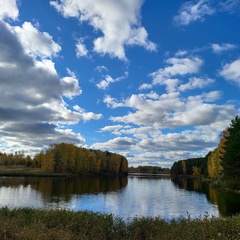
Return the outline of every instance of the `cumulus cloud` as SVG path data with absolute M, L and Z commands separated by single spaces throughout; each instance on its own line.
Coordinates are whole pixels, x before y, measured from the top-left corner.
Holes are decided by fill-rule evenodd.
M 81 23 L 86 22 L 96 30 L 101 32 L 102 36 L 97 36 L 94 40 L 94 52 L 101 54 L 108 54 L 113 57 L 116 57 L 122 60 L 126 60 L 125 47 L 127 45 L 134 45 L 141 46 L 150 51 L 156 51 L 156 45 L 152 42 L 148 40 L 148 34 L 145 28 L 140 24 L 140 9 L 144 1 L 134 0 L 130 1 L 122 0 L 116 1 L 106 0 L 102 1 L 86 0 L 81 1 L 75 0 L 67 0 L 65 1 L 61 0 L 59 1 L 51 1 L 50 4 L 65 17 L 73 17 L 78 18 Z M 119 34 L 119 29 L 121 29 L 121 34 Z
M 0 20 L 3 20 L 9 18 L 15 20 L 17 20 L 19 13 L 17 5 L 16 0 L 1 0 L 0 3 Z
M 54 41 L 52 37 L 46 32 L 41 32 L 36 28 L 29 22 L 24 22 L 22 26 L 19 26 L 13 27 L 13 29 L 18 37 L 18 38 L 23 46 L 27 54 L 30 54 L 34 56 L 34 57 L 38 56 L 39 57 L 45 58 L 49 57 L 54 56 L 60 51 L 61 51 L 61 46 Z
M 196 1 L 189 1 L 185 3 L 183 3 L 179 10 L 178 15 L 174 17 L 174 21 L 177 25 L 181 25 L 185 26 L 188 25 L 193 22 L 198 21 L 204 21 L 206 16 L 208 15 L 212 15 L 214 14 L 216 10 L 211 6 L 211 1 L 207 0 L 198 0 Z
M 86 112 L 82 113 L 68 109 L 63 97 L 72 98 L 82 93 L 76 76 L 68 69 L 69 76 L 60 78 L 55 68 L 53 61 L 49 58 L 57 53 L 60 49 L 49 34 L 45 34 L 37 30 L 30 24 L 25 24 L 21 27 L 14 27 L 4 22 L 0 22 L 0 47 L 1 51 L 0 58 L 0 87 L 1 91 L 0 114 L 0 132 L 1 144 L 7 147 L 15 146 L 23 150 L 27 145 L 28 150 L 38 147 L 39 149 L 51 143 L 57 143 L 62 141 L 71 142 L 78 144 L 85 141 L 81 135 L 64 126 L 77 123 L 81 120 L 87 121 L 91 119 L 98 119 L 95 114 Z M 38 46 L 32 45 L 31 41 L 39 37 Z M 23 42 L 22 34 L 27 32 L 27 28 L 31 34 L 25 37 Z
M 220 70 L 220 75 L 226 79 L 234 82 L 238 85 L 240 86 L 240 59 L 238 59 L 229 64 L 224 65 L 221 71 Z
M 233 105 L 218 105 L 209 103 L 220 96 L 219 92 L 214 92 L 186 98 L 180 97 L 179 93 L 172 93 L 159 95 L 157 99 L 143 94 L 134 95 L 118 103 L 114 103 L 114 107 L 130 107 L 133 111 L 123 116 L 112 116 L 111 119 L 114 122 L 121 122 L 127 124 L 134 124 L 140 126 L 152 126 L 155 128 L 173 128 L 187 126 L 196 126 L 207 125 L 219 118 L 225 117 L 228 111 L 229 116 L 233 116 L 236 110 Z
M 177 58 L 177 57 L 167 59 L 166 62 L 167 66 L 156 71 L 150 74 L 150 75 L 153 79 L 152 85 L 165 85 L 168 92 L 175 92 L 180 84 L 182 82 L 176 77 L 198 73 L 200 69 L 200 68 L 203 64 L 203 60 L 197 57 L 181 57 Z M 143 85 L 139 88 L 143 89 L 144 87 L 145 89 L 149 87 L 149 89 L 151 85 Z

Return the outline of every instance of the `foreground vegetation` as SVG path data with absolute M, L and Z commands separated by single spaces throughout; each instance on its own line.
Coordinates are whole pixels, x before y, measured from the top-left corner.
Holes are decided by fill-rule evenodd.
M 75 212 L 64 210 L 40 210 L 28 208 L 16 209 L 11 210 L 7 208 L 0 208 L 0 239 L 29 240 L 36 239 L 46 240 L 51 239 L 51 240 L 82 239 L 112 239 L 110 240 L 119 239 L 134 239 L 149 240 L 154 239 L 169 240 L 208 239 L 240 239 L 240 216 L 236 216 L 225 218 L 209 218 L 207 215 L 202 218 L 191 219 L 190 217 L 173 220 L 169 222 L 163 220 L 159 218 L 137 218 L 127 223 L 120 219 L 112 216 L 98 213 L 84 212 Z

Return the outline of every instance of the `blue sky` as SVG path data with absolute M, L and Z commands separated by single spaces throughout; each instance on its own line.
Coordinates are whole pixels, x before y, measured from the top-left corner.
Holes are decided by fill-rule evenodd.
M 240 113 L 240 0 L 203 0 L 189 1 L 117 0 L 57 0 L 0 0 L 0 87 L 1 91 L 0 112 L 0 152 L 23 151 L 27 154 L 34 154 L 54 143 L 67 142 L 88 148 L 105 150 L 120 153 L 127 157 L 130 166 L 147 165 L 155 165 L 170 168 L 175 160 L 204 156 L 218 145 L 220 133 L 230 124 L 230 120 Z

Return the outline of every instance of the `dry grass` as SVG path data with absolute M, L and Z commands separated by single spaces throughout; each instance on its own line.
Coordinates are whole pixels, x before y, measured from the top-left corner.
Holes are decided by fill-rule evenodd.
M 87 212 L 73 212 L 65 210 L 39 210 L 27 208 L 11 210 L 3 207 L 0 211 L 0 239 L 13 240 L 26 240 L 30 239 L 49 240 L 71 240 L 85 239 L 112 240 L 130 240 L 134 239 L 141 240 L 152 240 L 156 239 L 163 240 L 190 240 L 219 239 L 223 240 L 228 239 L 240 239 L 240 216 L 236 216 L 227 218 L 210 218 L 206 216 L 203 218 L 190 219 L 192 218 L 174 220 L 167 222 L 159 218 L 137 218 L 129 223 L 125 223 L 121 219 L 115 218 L 111 215 Z

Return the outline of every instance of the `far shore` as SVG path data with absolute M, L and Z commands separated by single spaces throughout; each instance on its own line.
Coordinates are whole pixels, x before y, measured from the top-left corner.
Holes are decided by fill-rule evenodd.
M 149 173 L 139 172 L 141 173 L 137 172 L 130 172 L 129 171 L 128 176 L 158 176 L 169 177 L 172 175 L 168 173 Z
M 67 172 L 58 173 L 52 172 L 54 173 L 49 172 L 45 172 L 40 168 L 35 167 L 35 168 L 32 167 L 28 167 L 24 165 L 0 165 L 0 176 L 5 177 L 74 177 L 83 175 L 86 176 L 125 176 L 125 174 L 121 174 L 101 173 L 98 174 L 94 173 L 83 173 L 81 174 L 77 173 L 73 173 Z

